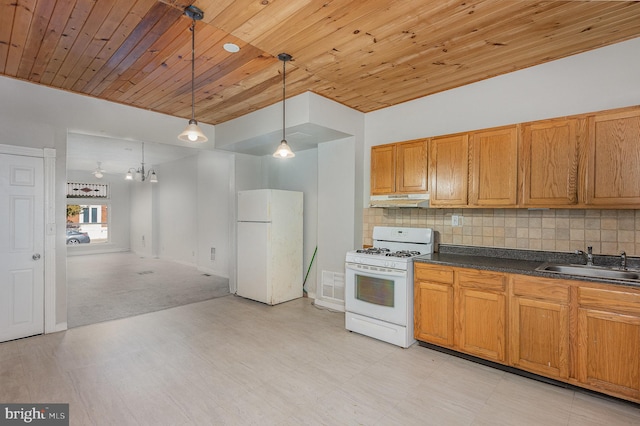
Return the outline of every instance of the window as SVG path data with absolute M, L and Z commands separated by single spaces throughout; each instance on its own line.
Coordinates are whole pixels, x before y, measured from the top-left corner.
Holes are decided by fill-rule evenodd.
M 69 244 L 70 239 L 75 243 L 85 243 L 94 244 L 105 243 L 109 241 L 108 224 L 108 220 L 109 204 L 67 204 L 67 240 Z M 84 241 L 87 239 L 80 236 L 74 236 L 75 232 L 79 232 L 85 234 L 89 237 L 89 241 Z

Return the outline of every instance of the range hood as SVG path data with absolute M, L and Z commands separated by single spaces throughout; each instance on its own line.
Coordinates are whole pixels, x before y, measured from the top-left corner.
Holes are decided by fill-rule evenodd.
M 381 195 L 371 196 L 369 207 L 390 208 L 429 208 L 429 193 L 419 193 L 417 194 L 403 194 Z

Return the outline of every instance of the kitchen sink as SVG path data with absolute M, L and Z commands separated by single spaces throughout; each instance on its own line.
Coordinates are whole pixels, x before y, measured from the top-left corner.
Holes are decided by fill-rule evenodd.
M 619 280 L 629 280 L 636 281 L 640 280 L 640 272 L 636 271 L 625 270 L 603 267 L 574 264 L 554 264 L 546 263 L 535 269 L 539 271 L 577 276 Z

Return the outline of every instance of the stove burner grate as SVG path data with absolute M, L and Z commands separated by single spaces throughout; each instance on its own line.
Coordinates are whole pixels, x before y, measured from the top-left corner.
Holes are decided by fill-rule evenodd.
M 386 248 L 382 248 L 372 247 L 373 248 L 360 249 L 356 250 L 356 253 L 366 254 L 383 255 L 384 255 L 390 252 L 390 250 Z
M 402 251 L 398 251 L 390 253 L 386 253 L 385 255 L 391 257 L 395 257 L 404 258 L 416 256 L 420 255 L 420 252 L 418 251 L 400 250 Z

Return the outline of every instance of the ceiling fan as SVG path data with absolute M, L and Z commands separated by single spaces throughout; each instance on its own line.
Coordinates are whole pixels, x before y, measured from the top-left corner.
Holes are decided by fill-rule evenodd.
M 97 162 L 97 167 L 92 173 L 96 178 L 100 179 L 104 176 L 105 170 L 104 171 L 101 167 L 101 162 Z

